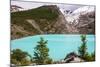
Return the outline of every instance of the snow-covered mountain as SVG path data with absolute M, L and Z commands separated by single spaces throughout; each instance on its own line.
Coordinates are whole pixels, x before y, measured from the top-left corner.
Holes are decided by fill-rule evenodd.
M 93 6 L 86 6 L 79 8 L 73 11 L 73 14 L 85 13 L 89 12 L 93 12 L 95 9 L 95 7 Z
M 74 21 L 74 24 L 78 24 L 79 23 L 78 20 L 81 15 L 86 15 L 86 14 L 90 15 L 94 15 L 95 9 L 95 7 L 93 6 L 86 6 L 78 8 L 77 9 L 72 12 L 73 11 L 61 9 L 60 10 L 65 17 L 65 18 L 71 25 Z M 67 11 L 67 12 L 66 13 L 66 11 Z
M 68 10 L 60 9 L 60 10 L 64 16 L 67 22 L 68 23 L 72 25 L 74 27 L 81 33 L 83 34 L 85 31 L 85 34 L 87 30 L 89 34 L 90 33 L 93 33 L 95 30 L 95 7 L 93 6 L 84 6 L 80 7 L 76 9 L 72 12 L 71 11 L 67 12 L 66 11 Z

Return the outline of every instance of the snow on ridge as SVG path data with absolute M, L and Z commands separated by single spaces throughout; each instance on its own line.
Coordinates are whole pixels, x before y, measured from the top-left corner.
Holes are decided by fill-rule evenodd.
M 68 20 L 68 23 L 72 24 L 72 23 L 77 24 L 78 22 L 79 16 L 82 15 L 93 12 L 95 11 L 95 7 L 93 6 L 85 6 L 78 8 L 71 13 L 67 13 L 63 12 L 67 10 L 65 10 L 60 8 L 60 10 L 64 16 L 66 20 L 67 22 Z M 76 23 L 74 23 L 74 22 L 75 22 Z
M 75 14 L 83 12 L 91 12 L 95 10 L 95 7 L 93 6 L 83 6 L 85 7 L 81 7 L 73 11 L 73 14 Z
M 95 11 L 95 7 L 93 6 L 83 6 L 85 7 L 81 7 L 75 10 L 75 12 L 74 10 L 72 14 L 74 18 L 74 20 L 76 20 L 75 24 L 76 23 L 77 25 L 78 21 L 78 20 L 80 16 L 80 15 L 84 15 L 88 13 L 94 12 Z

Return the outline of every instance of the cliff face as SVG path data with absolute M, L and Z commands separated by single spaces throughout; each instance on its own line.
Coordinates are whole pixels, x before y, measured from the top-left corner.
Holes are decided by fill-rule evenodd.
M 83 34 L 95 34 L 95 13 L 94 12 L 91 14 L 87 14 L 89 13 L 82 15 L 79 16 L 79 21 L 78 19 L 79 22 L 76 26 L 80 33 Z M 93 16 L 93 14 L 94 14 L 94 15 Z
M 93 6 L 84 6 L 82 7 L 81 7 L 77 9 L 70 13 L 64 13 L 65 18 L 68 23 L 73 27 L 74 27 L 74 29 L 78 31 L 79 34 L 95 34 L 95 7 Z M 74 31 L 74 33 L 75 33 L 75 32 Z
M 71 24 L 65 19 L 65 16 L 64 16 L 56 5 L 47 5 L 49 6 L 45 5 L 47 6 L 42 6 L 37 8 L 23 11 L 13 12 L 11 14 L 11 39 L 15 39 L 24 37 L 29 36 L 35 35 L 46 34 L 73 34 L 88 33 L 94 33 L 94 21 L 90 21 L 92 22 L 87 24 L 84 24 L 85 22 L 83 18 L 85 18 L 83 17 L 87 15 L 82 15 L 82 16 L 80 15 L 79 19 L 77 19 L 80 24 L 78 24 L 76 25 L 75 23 Z M 87 30 L 87 29 L 91 30 L 90 29 L 92 26 L 93 30 L 91 29 L 93 31 L 89 32 Z M 87 19 L 89 18 L 84 17 Z
M 76 19 L 74 20 L 77 20 L 77 24 L 74 24 L 74 26 L 78 29 L 81 34 L 95 34 L 95 7 L 91 6 L 85 6 L 87 7 L 82 7 L 74 11 L 74 13 L 75 11 L 77 15 L 78 15 Z

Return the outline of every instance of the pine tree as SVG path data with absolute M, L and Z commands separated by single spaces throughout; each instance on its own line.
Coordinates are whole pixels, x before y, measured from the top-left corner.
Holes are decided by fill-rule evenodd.
M 86 61 L 95 61 L 95 52 L 90 54 L 87 52 L 86 39 L 86 35 L 81 35 L 81 38 L 82 44 L 79 48 L 78 53 L 79 51 L 79 56 Z
M 78 50 L 79 54 L 81 58 L 84 58 L 87 53 L 87 49 L 86 42 L 86 35 L 81 35 L 81 39 L 82 43 Z
M 34 57 L 33 58 L 35 63 L 40 65 L 43 64 L 47 64 L 47 63 L 49 60 L 50 59 L 49 56 L 48 51 L 49 53 L 49 47 L 48 49 L 46 43 L 47 45 L 47 41 L 43 41 L 45 40 L 41 37 L 39 42 L 36 42 L 39 44 L 33 49 L 35 50 L 34 53 Z

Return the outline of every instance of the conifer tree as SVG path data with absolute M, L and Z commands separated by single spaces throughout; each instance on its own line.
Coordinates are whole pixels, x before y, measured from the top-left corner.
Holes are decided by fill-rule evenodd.
M 33 58 L 35 63 L 40 65 L 43 64 L 47 64 L 48 61 L 49 63 L 49 59 L 51 61 L 49 57 L 49 52 L 48 54 L 49 50 L 49 47 L 48 49 L 46 43 L 47 45 L 47 41 L 46 41 L 41 37 L 39 42 L 36 42 L 39 44 L 33 49 L 35 50 L 34 53 L 34 57 Z
M 79 54 L 81 58 L 84 58 L 87 53 L 87 49 L 86 42 L 86 35 L 81 35 L 81 39 L 82 43 L 78 50 Z

